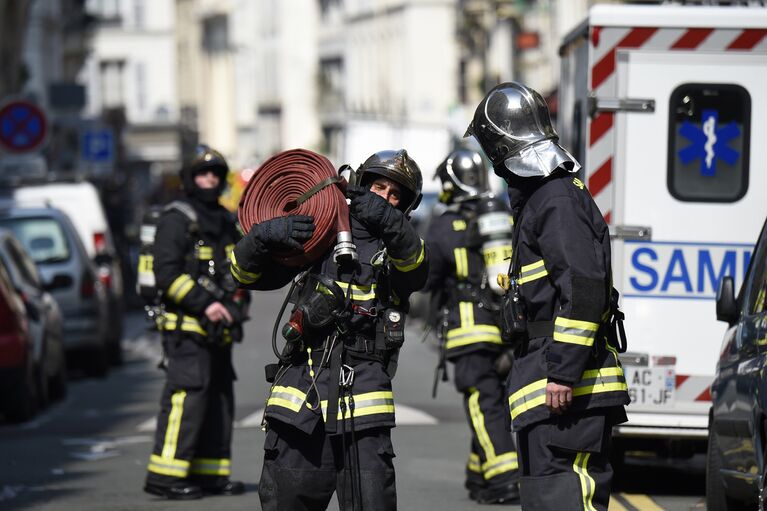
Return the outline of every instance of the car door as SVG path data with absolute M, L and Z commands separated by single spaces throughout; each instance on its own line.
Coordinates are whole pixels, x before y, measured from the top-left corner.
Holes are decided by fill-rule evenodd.
M 735 468 L 755 486 L 758 481 L 757 475 L 761 472 L 762 459 L 765 448 L 762 441 L 763 413 L 761 404 L 765 390 L 765 360 L 767 360 L 767 332 L 764 325 L 767 320 L 767 236 L 763 230 L 748 274 L 742 290 L 739 302 L 742 308 L 741 319 L 736 332 L 737 359 L 736 384 L 736 392 L 731 415 L 735 442 L 731 449 L 725 451 L 726 465 Z

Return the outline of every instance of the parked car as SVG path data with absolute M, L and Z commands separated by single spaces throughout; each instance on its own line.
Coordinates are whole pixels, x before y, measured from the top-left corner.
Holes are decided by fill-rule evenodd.
M 20 292 L 30 319 L 30 330 L 33 334 L 34 348 L 34 357 L 40 373 L 39 395 L 41 404 L 46 404 L 50 398 L 56 399 L 64 396 L 67 386 L 65 356 L 62 337 L 62 318 L 59 305 L 50 293 L 50 288 L 44 286 L 35 263 L 11 231 L 0 227 L 0 257 L 4 262 L 15 288 Z
M 709 437 L 707 459 L 706 499 L 708 511 L 751 509 L 767 510 L 767 221 L 763 228 L 739 293 L 735 297 L 733 277 L 724 277 L 717 296 L 716 308 L 717 318 L 729 324 L 722 344 L 715 377 L 711 388 L 712 406 L 709 416 Z
M 64 348 L 73 364 L 82 368 L 88 375 L 101 376 L 106 374 L 109 364 L 109 340 L 115 337 L 108 335 L 109 328 L 108 299 L 103 283 L 98 279 L 98 269 L 87 253 L 75 228 L 65 213 L 53 207 L 33 208 L 12 207 L 0 211 L 0 225 L 10 229 L 28 252 L 40 272 L 44 286 L 48 287 L 60 306 L 62 316 Z
M 121 260 L 117 252 L 104 209 L 95 186 L 86 181 L 50 182 L 20 186 L 13 189 L 12 200 L 14 204 L 22 207 L 48 205 L 61 209 L 67 214 L 78 233 L 88 255 L 98 265 L 98 277 L 106 289 L 109 300 L 109 323 L 111 327 L 109 332 L 110 360 L 115 365 L 122 363 L 122 353 L 120 343 L 122 338 L 124 302 Z

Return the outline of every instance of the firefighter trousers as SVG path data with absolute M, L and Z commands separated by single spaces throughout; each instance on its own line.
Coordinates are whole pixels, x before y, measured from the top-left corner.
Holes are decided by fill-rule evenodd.
M 288 425 L 270 420 L 265 442 L 264 462 L 259 487 L 259 495 L 263 511 L 325 511 L 335 491 L 340 510 L 347 511 L 362 509 L 366 511 L 396 511 L 396 492 L 393 459 L 394 455 L 389 427 L 372 428 L 353 433 L 326 435 L 321 421 L 312 434 L 308 435 Z
M 231 445 L 234 407 L 233 382 L 234 375 L 231 364 L 231 353 L 228 347 L 209 346 L 191 337 L 166 335 L 164 342 L 167 360 L 166 381 L 161 397 L 154 446 L 148 467 L 147 481 L 157 485 L 170 486 L 182 479 L 190 478 L 204 485 L 214 479 L 230 476 Z
M 522 475 L 520 482 L 521 501 L 523 509 L 533 511 L 563 510 L 606 511 L 608 508 L 613 471 L 609 461 L 609 449 L 613 422 L 610 418 L 610 408 L 604 408 L 578 413 L 570 413 L 531 425 L 520 431 L 518 436 Z
M 494 363 L 498 354 L 493 351 L 477 351 L 464 354 L 451 360 L 454 364 L 455 382 L 457 390 L 464 394 L 464 406 L 471 433 L 471 442 L 469 458 L 466 468 L 466 488 L 472 491 L 487 487 L 498 487 L 507 485 L 518 479 L 518 465 L 517 454 L 513 438 L 510 432 L 510 418 L 503 379 L 494 371 Z

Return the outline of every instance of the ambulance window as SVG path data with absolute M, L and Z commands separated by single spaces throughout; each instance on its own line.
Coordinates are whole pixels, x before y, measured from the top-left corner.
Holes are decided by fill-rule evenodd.
M 707 202 L 734 202 L 746 195 L 749 179 L 749 152 L 751 101 L 749 93 L 742 86 L 731 84 L 683 84 L 674 90 L 670 98 L 669 120 L 668 187 L 672 196 L 682 201 Z

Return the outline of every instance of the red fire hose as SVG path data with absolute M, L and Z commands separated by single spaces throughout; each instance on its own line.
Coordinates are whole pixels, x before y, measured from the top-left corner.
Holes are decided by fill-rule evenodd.
M 296 214 L 313 216 L 316 228 L 310 240 L 304 243 L 304 252 L 286 251 L 273 251 L 273 258 L 280 263 L 289 266 L 301 266 L 315 261 L 334 245 L 339 231 L 349 231 L 349 210 L 342 189 L 346 184 L 326 157 L 308 150 L 296 149 L 282 152 L 271 157 L 260 166 L 248 183 L 239 204 L 238 217 L 242 228 L 246 233 L 255 224 L 277 217 Z

